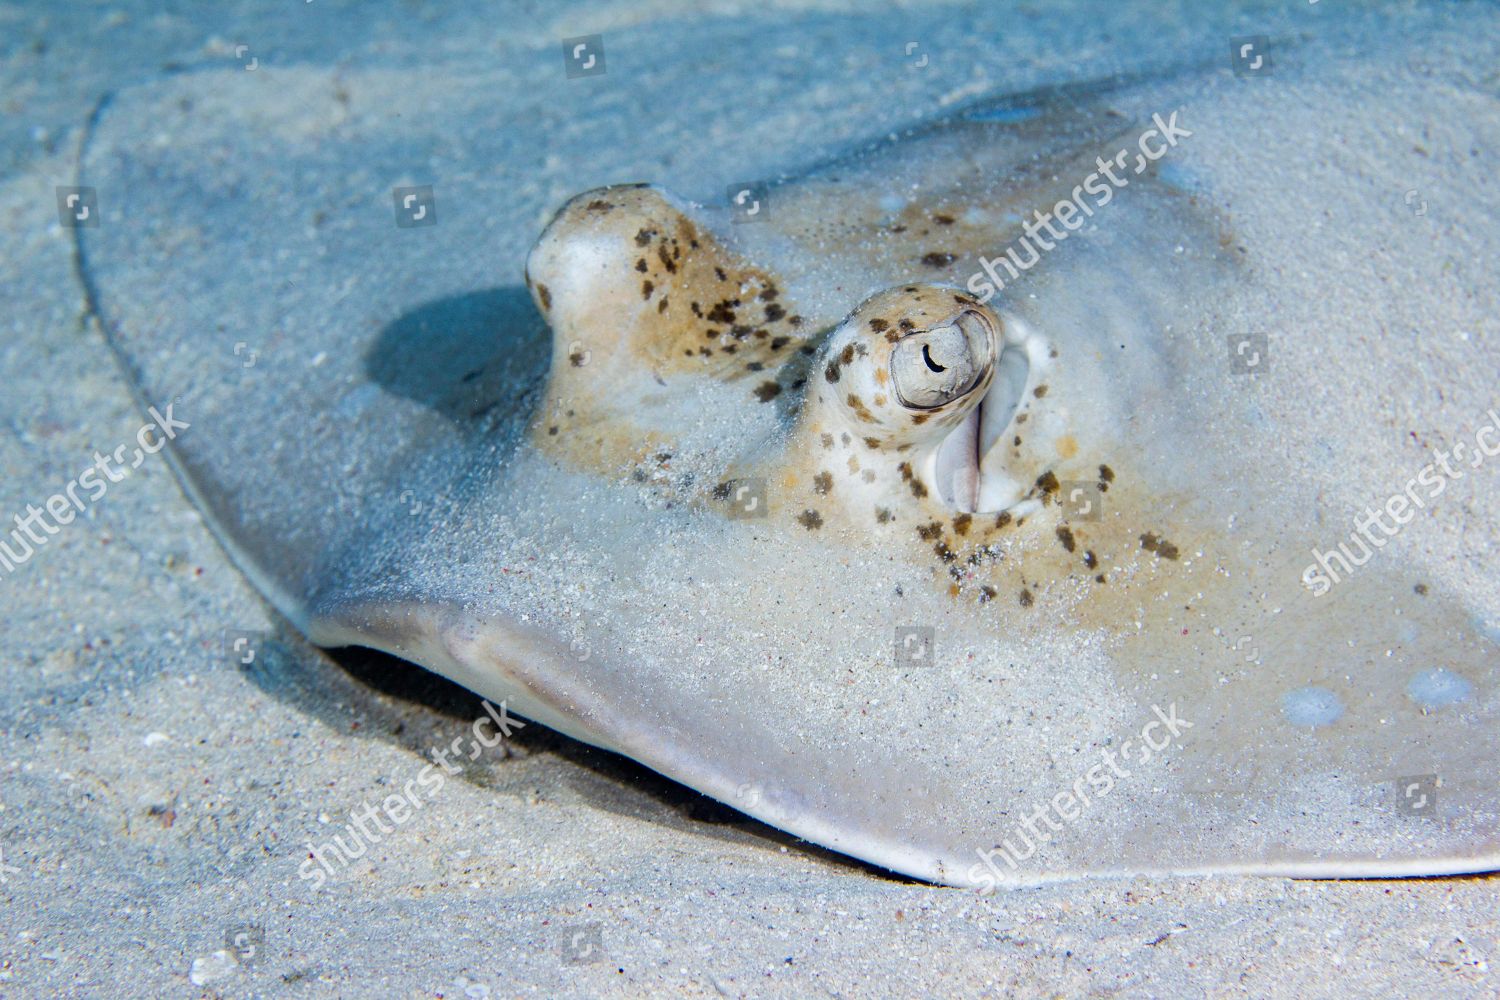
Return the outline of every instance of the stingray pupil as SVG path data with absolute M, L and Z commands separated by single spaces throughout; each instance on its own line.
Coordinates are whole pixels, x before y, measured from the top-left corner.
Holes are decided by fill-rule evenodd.
M 947 370 L 942 366 L 938 365 L 930 356 L 929 352 L 930 348 L 930 344 L 924 344 L 922 348 L 922 356 L 927 366 L 931 371 L 939 373 Z

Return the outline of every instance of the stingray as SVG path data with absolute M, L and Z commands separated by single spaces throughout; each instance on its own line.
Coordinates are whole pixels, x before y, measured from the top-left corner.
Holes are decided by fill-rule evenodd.
M 1407 534 L 1359 532 L 1349 519 L 1386 500 L 1448 530 L 1462 487 L 1411 453 L 1411 483 L 1361 476 L 1389 400 L 1413 399 L 1413 373 L 1475 362 L 1476 346 L 1423 341 L 1390 352 L 1358 346 L 1384 328 L 1383 297 L 1310 325 L 1314 297 L 1291 291 L 1308 243 L 1330 289 L 1368 277 L 1294 179 L 1336 155 L 1336 142 L 1246 141 L 1265 95 L 1224 71 L 1164 74 L 990 97 L 825 156 L 788 156 L 782 174 L 699 203 L 647 178 L 560 196 L 501 175 L 484 136 L 445 145 L 436 197 L 406 170 L 420 117 L 353 113 L 316 70 L 286 70 L 268 107 L 259 77 L 200 74 L 117 95 L 96 117 L 77 182 L 100 191 L 101 225 L 79 229 L 81 267 L 94 307 L 146 405 L 175 405 L 174 467 L 236 564 L 313 644 L 378 648 L 439 673 L 548 727 L 622 754 L 796 836 L 921 880 L 983 889 L 1089 875 L 1244 872 L 1301 876 L 1387 876 L 1492 870 L 1498 861 L 1500 670 L 1493 608 L 1465 589 Z M 1351 63 L 1323 83 L 1349 129 L 1387 136 L 1369 63 Z M 1319 360 L 1359 370 L 1339 423 L 1309 421 Z M 436 77 L 442 126 L 478 114 L 471 79 Z M 399 78 L 343 76 L 364 106 L 402 102 Z M 1392 264 L 1408 289 L 1442 281 L 1429 255 Z M 1484 385 L 1458 385 L 1447 409 L 1488 421 Z M 1269 174 L 1289 178 L 1276 204 L 1260 194 Z

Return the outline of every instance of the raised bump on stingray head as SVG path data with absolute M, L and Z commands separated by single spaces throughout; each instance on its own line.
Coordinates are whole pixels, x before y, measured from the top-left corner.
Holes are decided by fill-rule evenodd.
M 692 216 L 691 207 L 652 185 L 626 185 L 597 189 L 572 198 L 550 222 L 527 257 L 527 285 L 554 334 L 554 374 L 591 365 L 590 378 L 641 366 L 658 375 L 704 374 L 728 379 L 776 367 L 804 343 L 803 320 L 788 303 L 773 276 L 730 250 Z

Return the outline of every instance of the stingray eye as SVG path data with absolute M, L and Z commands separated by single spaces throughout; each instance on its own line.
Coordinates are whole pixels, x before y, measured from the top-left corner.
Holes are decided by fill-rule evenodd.
M 994 340 L 988 325 L 974 312 L 965 312 L 946 325 L 910 334 L 896 343 L 891 353 L 890 370 L 897 397 L 906 408 L 924 410 L 939 407 L 962 397 L 979 383 L 994 360 Z

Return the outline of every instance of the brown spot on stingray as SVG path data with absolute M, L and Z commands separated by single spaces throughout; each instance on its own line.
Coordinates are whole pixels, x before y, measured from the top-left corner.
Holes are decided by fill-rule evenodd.
M 993 587 L 986 585 L 982 585 L 980 589 L 979 604 L 987 603 L 992 600 L 997 596 L 997 592 Z
M 1035 601 L 1031 591 L 1024 587 L 1020 592 L 1019 597 L 1019 602 L 1022 607 L 1031 607 Z
M 1090 569 L 1095 569 L 1098 565 L 1098 559 L 1095 553 L 1091 550 L 1085 552 L 1083 561 L 1085 566 Z
M 639 258 L 636 263 L 635 268 L 639 273 L 646 273 L 648 270 L 648 266 L 644 258 Z
M 611 203 L 600 199 L 596 199 L 591 201 L 586 205 L 586 209 L 593 211 L 607 212 L 614 207 Z
M 827 364 L 824 372 L 826 381 L 831 384 L 836 383 L 840 380 L 841 375 L 839 362 L 835 359 Z
M 658 257 L 662 264 L 668 273 L 676 273 L 677 267 L 675 260 L 668 252 L 665 242 L 658 245 Z
M 779 350 L 789 342 L 790 338 L 783 336 L 779 336 L 772 339 L 770 343 L 770 348 L 773 352 Z
M 1001 528 L 1005 527 L 1011 523 L 1013 519 L 1012 514 L 1008 511 L 1002 511 L 997 515 L 995 523 L 995 528 Z
M 1100 480 L 1107 483 L 1113 481 L 1115 477 L 1113 470 L 1107 465 L 1100 464 L 1099 469 L 1099 476 Z
M 937 268 L 941 268 L 949 266 L 957 259 L 955 254 L 944 252 L 930 252 L 921 257 L 921 262 L 928 267 Z
M 1067 552 L 1074 552 L 1076 549 L 1076 541 L 1072 531 L 1068 526 L 1061 526 L 1056 529 L 1056 535 Z
M 954 518 L 952 523 L 954 532 L 960 536 L 966 535 L 970 527 L 972 520 L 972 515 L 968 513 L 961 513 Z
M 1425 583 L 1417 583 L 1413 588 L 1414 592 L 1420 596 L 1426 596 L 1429 589 Z
M 938 522 L 934 521 L 928 524 L 917 526 L 916 530 L 920 538 L 924 541 L 934 541 L 941 538 L 942 532 L 942 525 Z
M 1053 472 L 1049 471 L 1040 476 L 1036 481 L 1036 486 L 1045 495 L 1049 496 L 1056 493 L 1060 490 L 1060 484 Z
M 924 424 L 929 418 L 930 414 L 916 414 L 911 417 L 913 425 L 919 425 Z
M 864 443 L 871 449 L 879 449 L 881 446 L 881 441 L 877 438 L 867 436 L 863 438 Z
M 765 381 L 755 390 L 755 394 L 758 400 L 763 403 L 770 401 L 780 394 L 782 390 L 781 386 L 777 383 L 773 381 Z
M 945 563 L 951 563 L 955 561 L 956 555 L 944 541 L 938 541 L 933 547 L 934 553 Z
M 549 288 L 543 284 L 538 284 L 537 289 L 538 295 L 544 310 L 550 310 L 552 301 Z
M 844 348 L 839 357 L 840 362 L 845 365 L 851 364 L 855 356 L 855 350 L 854 345 L 850 344 Z
M 640 247 L 645 247 L 650 243 L 656 231 L 643 228 L 636 233 L 634 240 L 636 245 Z
M 643 299 L 649 299 L 654 290 L 654 283 L 648 279 L 642 282 L 642 291 Z
M 852 393 L 847 396 L 847 403 L 853 412 L 857 419 L 863 422 L 872 423 L 877 422 L 875 417 L 866 406 L 858 395 Z
M 747 371 L 756 372 L 762 371 L 765 367 L 763 363 L 758 361 L 754 361 L 747 363 L 746 367 Z
M 894 520 L 894 515 L 888 508 L 876 508 L 876 519 L 878 523 L 888 523 Z
M 1179 556 L 1179 550 L 1175 545 L 1153 533 L 1147 533 L 1140 536 L 1140 541 L 1142 548 L 1156 554 L 1163 559 L 1176 560 Z
M 830 472 L 824 471 L 814 476 L 813 480 L 815 493 L 822 495 L 826 495 L 831 492 L 833 485 L 833 478 Z
M 823 525 L 823 520 L 820 514 L 815 510 L 808 509 L 804 511 L 798 518 L 799 523 L 809 530 L 814 530 L 819 528 Z
M 889 329 L 889 323 L 885 320 L 877 317 L 869 320 L 869 325 L 872 331 L 879 333 Z
M 822 446 L 826 449 L 832 449 L 834 442 L 833 436 L 828 433 L 822 433 L 820 439 Z
M 1038 385 L 1034 390 L 1034 395 L 1038 398 L 1042 398 L 1046 396 L 1049 388 L 1046 384 Z
M 773 303 L 767 306 L 765 310 L 765 321 L 769 323 L 778 321 L 786 315 L 786 311 L 781 305 Z
M 940 213 L 933 216 L 934 221 L 941 225 L 945 225 L 945 226 L 954 224 L 955 220 L 953 216 L 944 213 Z

